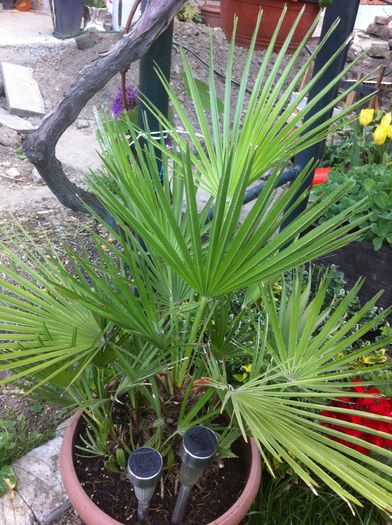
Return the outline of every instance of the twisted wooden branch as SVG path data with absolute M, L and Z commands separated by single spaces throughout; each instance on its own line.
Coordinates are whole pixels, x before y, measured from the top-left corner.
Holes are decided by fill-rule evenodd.
M 95 196 L 69 181 L 63 170 L 61 162 L 56 158 L 55 151 L 57 142 L 69 126 L 75 121 L 79 114 L 90 98 L 102 88 L 113 76 L 133 62 L 141 58 L 148 50 L 161 33 L 167 28 L 182 5 L 183 0 L 152 0 L 131 32 L 127 34 L 113 46 L 111 50 L 85 67 L 79 75 L 64 97 L 53 110 L 46 115 L 41 125 L 37 130 L 26 136 L 23 145 L 27 157 L 34 165 L 50 189 L 61 203 L 74 211 L 87 213 L 88 207 L 105 220 L 110 219 L 107 211 Z

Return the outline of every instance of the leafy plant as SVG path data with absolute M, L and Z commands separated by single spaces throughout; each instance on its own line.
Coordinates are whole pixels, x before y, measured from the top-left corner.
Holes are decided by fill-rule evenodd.
M 181 123 L 180 131 L 146 99 L 146 103 L 162 125 L 162 137 L 136 129 L 129 120 L 129 133 L 123 134 L 123 122 L 99 122 L 104 170 L 91 176 L 88 184 L 115 220 L 116 228 L 106 225 L 111 237 L 97 236 L 93 239 L 98 262 L 68 250 L 66 265 L 60 257 L 40 255 L 35 247 L 15 236 L 10 246 L 0 245 L 9 263 L 1 265 L 0 327 L 2 331 L 0 369 L 11 372 L 1 382 L 23 382 L 24 388 L 42 398 L 58 398 L 85 411 L 87 422 L 86 450 L 105 455 L 109 469 L 124 466 L 127 450 L 143 444 L 158 447 L 171 469 L 175 465 L 173 449 L 176 439 L 194 424 L 207 424 L 217 431 L 224 455 L 238 435 L 255 438 L 268 469 L 273 470 L 268 455 L 276 461 L 284 461 L 313 491 L 323 482 L 347 502 L 361 503 L 351 489 L 383 509 L 391 509 L 391 467 L 374 457 L 361 455 L 358 451 L 332 439 L 343 435 L 350 443 L 361 444 L 361 440 L 324 426 L 331 419 L 321 414 L 324 409 L 354 413 L 349 408 L 333 409 L 327 403 L 340 396 L 355 397 L 350 380 L 363 370 L 352 366 L 359 358 L 388 345 L 392 338 L 388 334 L 368 346 L 349 351 L 365 334 L 381 324 L 384 313 L 353 330 L 376 304 L 377 296 L 342 324 L 361 284 L 344 296 L 333 310 L 326 302 L 329 279 L 327 275 L 312 293 L 298 272 L 289 288 L 283 281 L 279 302 L 274 297 L 274 285 L 282 274 L 359 238 L 365 204 L 361 200 L 315 228 L 310 229 L 332 204 L 338 202 L 350 183 L 309 206 L 294 222 L 281 229 L 293 208 L 306 194 L 292 203 L 311 166 L 277 197 L 275 187 L 292 155 L 326 136 L 348 113 L 322 120 L 335 101 L 312 117 L 324 123 L 313 130 L 302 119 L 341 77 L 336 78 L 288 124 L 287 120 L 299 101 L 290 102 L 291 92 L 333 31 L 326 36 L 318 49 L 289 81 L 308 38 L 285 64 L 285 54 L 300 17 L 293 26 L 287 39 L 268 74 L 275 42 L 283 20 L 284 12 L 265 55 L 253 87 L 248 84 L 257 31 L 256 27 L 233 112 L 232 71 L 234 59 L 234 37 L 227 67 L 223 115 L 218 112 L 212 48 L 210 54 L 209 92 L 210 110 L 207 116 L 187 60 L 183 62 L 190 94 L 189 107 L 198 120 L 194 126 L 172 88 L 162 80 Z M 247 187 L 268 169 L 273 170 L 247 218 L 241 220 L 242 204 Z M 226 363 L 245 356 L 250 378 L 239 386 L 228 379 Z M 121 404 L 128 412 L 127 427 L 118 428 L 112 418 Z M 199 188 L 206 189 L 212 198 L 199 210 L 197 201 Z M 367 443 L 373 452 L 389 460 L 392 451 Z M 302 100 L 318 79 L 317 75 L 297 97 Z M 170 425 L 167 411 L 173 398 L 176 412 Z M 229 418 L 229 426 L 218 419 L 223 410 Z M 146 419 L 152 423 L 140 433 L 140 422 Z M 168 150 L 163 135 L 171 137 L 173 146 Z M 17 246 L 23 246 L 23 255 L 18 255 Z M 254 304 L 253 314 L 243 322 Z M 342 420 L 342 428 L 353 424 Z M 382 364 L 371 368 L 382 371 Z
M 202 20 L 201 12 L 199 6 L 191 1 L 186 1 L 177 14 L 178 19 L 182 21 L 188 21 L 201 22 Z
M 376 114 L 373 109 L 362 109 L 358 118 L 342 129 L 334 133 L 328 141 L 323 157 L 322 165 L 331 166 L 338 164 L 348 168 L 373 164 L 378 164 L 386 166 L 391 166 L 392 160 L 391 149 L 392 145 L 390 139 L 392 139 L 392 117 L 391 113 L 380 113 Z
M 359 227 L 363 239 L 371 240 L 376 251 L 384 245 L 392 246 L 392 173 L 389 167 L 378 165 L 366 165 L 359 167 L 355 167 L 348 171 L 342 166 L 334 167 L 329 176 L 329 183 L 314 187 L 313 194 L 319 198 L 325 198 L 349 181 L 353 183 L 349 190 L 342 193 L 342 197 L 329 208 L 318 221 L 322 223 L 362 199 L 367 198 L 367 204 L 360 213 L 365 218 Z
M 86 0 L 86 5 L 90 7 L 101 8 L 107 8 L 105 0 Z

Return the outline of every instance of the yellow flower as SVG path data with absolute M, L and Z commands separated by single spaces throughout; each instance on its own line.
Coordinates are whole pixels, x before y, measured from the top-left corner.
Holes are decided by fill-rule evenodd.
M 373 136 L 375 144 L 378 145 L 382 145 L 385 143 L 388 133 L 386 128 L 382 126 L 378 126 L 374 132 Z
M 381 121 L 380 125 L 388 129 L 391 125 L 392 121 L 392 113 L 390 112 L 389 112 L 385 114 Z
M 373 120 L 374 116 L 374 109 L 364 109 L 360 111 L 359 121 L 360 125 L 365 126 L 369 125 Z

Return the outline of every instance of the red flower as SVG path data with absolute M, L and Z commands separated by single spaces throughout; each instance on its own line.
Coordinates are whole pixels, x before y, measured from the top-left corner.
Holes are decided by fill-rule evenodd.
M 317 185 L 322 184 L 328 181 L 329 179 L 328 175 L 331 171 L 332 169 L 331 167 L 327 167 L 325 168 L 318 168 L 315 170 L 314 179 L 313 177 L 312 187 L 316 186 Z
M 389 439 L 371 434 L 363 430 L 343 427 L 339 425 L 324 421 L 323 425 L 332 429 L 337 430 L 347 435 L 359 438 L 370 443 L 386 449 L 392 449 L 392 422 L 387 422 L 368 418 L 363 416 L 331 412 L 327 410 L 322 410 L 321 416 L 328 417 L 338 421 L 345 421 L 364 426 L 370 429 L 386 433 L 391 435 L 391 439 Z M 371 394 L 376 397 L 367 397 L 352 399 L 346 397 L 342 397 L 330 402 L 330 406 L 350 409 L 378 415 L 392 417 L 392 398 L 383 397 L 377 388 L 371 388 L 366 391 L 363 385 L 358 385 L 351 388 L 355 393 Z M 347 441 L 341 438 L 330 436 L 334 440 L 358 451 L 364 454 L 371 454 L 370 450 L 366 448 Z M 362 383 L 357 378 L 353 383 Z

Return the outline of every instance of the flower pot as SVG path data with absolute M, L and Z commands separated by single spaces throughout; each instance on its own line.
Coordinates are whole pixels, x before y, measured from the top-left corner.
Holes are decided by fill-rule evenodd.
M 201 6 L 200 5 L 200 9 L 203 23 L 210 27 L 221 27 L 221 15 L 220 4 L 205 4 Z
M 73 456 L 74 446 L 83 421 L 82 413 L 80 412 L 73 417 L 69 426 L 64 436 L 60 454 L 60 466 L 65 489 L 74 508 L 82 520 L 87 525 L 123 525 L 105 513 L 94 504 L 82 487 L 78 479 L 73 462 Z M 261 476 L 261 469 L 260 454 L 254 441 L 250 440 L 248 444 L 244 444 L 246 451 L 248 470 L 247 481 L 243 491 L 239 497 L 229 509 L 222 515 L 209 524 L 199 524 L 202 525 L 238 525 L 245 516 L 253 502 L 257 494 L 259 488 Z
M 80 33 L 82 20 L 84 9 L 84 0 L 54 0 L 54 36 L 63 39 L 73 37 Z
M 13 0 L 2 0 L 1 2 L 3 6 L 3 9 L 13 9 L 14 7 L 15 1 Z
M 263 13 L 260 27 L 256 43 L 256 49 L 265 49 L 269 44 L 279 20 L 285 5 L 287 4 L 287 12 L 282 24 L 274 49 L 276 51 L 280 50 L 296 19 L 301 10 L 305 6 L 305 11 L 299 24 L 294 34 L 290 45 L 288 51 L 292 52 L 296 50 L 310 28 L 320 10 L 319 4 L 306 2 L 301 0 L 221 0 L 221 14 L 222 26 L 228 40 L 232 37 L 234 16 L 238 15 L 238 23 L 236 35 L 236 44 L 243 47 L 249 47 L 255 28 L 259 10 L 262 9 Z
M 85 28 L 86 31 L 106 31 L 104 26 L 106 18 L 107 10 L 106 8 L 100 8 L 88 6 L 89 20 Z

